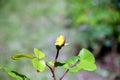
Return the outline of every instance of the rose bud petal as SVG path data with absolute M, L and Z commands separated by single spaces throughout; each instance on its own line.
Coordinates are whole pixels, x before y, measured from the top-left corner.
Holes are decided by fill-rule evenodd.
M 60 48 L 64 46 L 65 42 L 65 37 L 63 35 L 59 35 L 61 36 L 58 36 L 55 43 L 56 47 Z

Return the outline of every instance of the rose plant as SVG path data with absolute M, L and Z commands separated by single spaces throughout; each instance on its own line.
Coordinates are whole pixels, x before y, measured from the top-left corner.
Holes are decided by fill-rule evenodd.
M 61 78 L 60 76 L 59 80 L 63 80 L 64 76 L 69 72 L 79 72 L 81 70 L 93 71 L 96 70 L 96 67 L 94 55 L 88 50 L 84 48 L 80 50 L 80 51 L 77 56 L 73 56 L 69 58 L 63 62 L 58 61 L 59 53 L 61 52 L 59 52 L 62 48 L 62 47 L 66 45 L 66 41 L 64 36 L 63 35 L 59 35 L 61 36 L 58 36 L 55 42 L 56 50 L 57 50 L 56 53 L 55 60 L 54 58 L 53 62 L 48 61 L 44 61 L 46 60 L 44 59 L 46 55 L 45 54 L 45 53 L 40 50 L 36 48 L 34 48 L 34 55 L 32 54 L 16 54 L 11 57 L 14 60 L 18 60 L 23 58 L 27 58 L 31 59 L 31 61 L 33 65 L 33 66 L 37 72 L 41 72 L 45 71 L 45 70 L 47 66 L 50 70 L 52 74 L 53 80 L 58 80 L 56 79 L 55 68 L 63 68 L 67 70 L 61 75 Z M 15 71 L 8 69 L 10 68 L 5 67 L 1 66 L 3 67 L 0 67 L 0 69 L 4 69 L 9 75 L 15 78 L 16 78 L 23 80 L 30 80 L 29 78 L 24 75 L 21 74 Z

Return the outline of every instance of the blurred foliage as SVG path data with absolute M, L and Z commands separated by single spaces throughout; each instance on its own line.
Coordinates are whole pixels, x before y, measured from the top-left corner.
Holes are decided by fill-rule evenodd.
M 111 2 L 111 0 L 99 0 L 101 1 L 97 0 L 68 0 L 68 1 L 70 5 L 68 5 L 69 9 L 68 7 L 68 13 L 71 15 L 69 16 L 72 20 L 73 25 L 86 24 L 94 26 L 94 25 L 102 23 L 108 24 L 113 23 L 119 22 L 120 18 L 119 19 L 120 15 L 119 17 L 119 11 L 115 9 L 115 6 L 117 6 L 116 4 L 114 7 L 114 3 Z M 118 3 L 117 3 L 118 5 L 120 4 Z
M 100 48 L 101 45 L 112 46 L 113 42 L 116 41 L 116 42 L 120 43 L 119 36 L 120 38 L 120 12 L 120 8 L 119 4 L 120 4 L 119 0 L 67 0 L 68 3 L 67 8 L 68 6 L 67 12 L 68 10 L 68 18 L 70 23 L 68 24 L 67 28 L 77 28 L 77 33 L 76 38 L 77 42 L 75 43 L 80 43 L 81 45 L 86 47 L 90 47 L 94 49 Z M 113 41 L 112 42 L 112 38 L 115 38 L 115 40 Z

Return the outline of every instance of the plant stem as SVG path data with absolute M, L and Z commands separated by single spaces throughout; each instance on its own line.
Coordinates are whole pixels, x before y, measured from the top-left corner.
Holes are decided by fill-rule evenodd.
M 59 80 L 62 80 L 67 73 L 68 73 L 69 69 L 68 68 L 62 76 L 61 76 Z
M 46 64 L 51 71 L 51 72 L 53 76 L 52 76 L 54 80 L 56 80 L 55 74 L 53 68 L 52 70 L 52 66 L 51 68 L 48 64 Z
M 69 69 L 68 68 L 62 76 L 61 76 L 59 80 L 62 80 L 67 73 L 68 73 Z M 79 59 L 75 64 L 70 67 L 72 67 L 76 66 L 79 61 Z
M 59 50 L 61 49 L 57 49 L 57 52 L 55 57 L 54 64 L 53 68 L 46 63 L 47 66 L 50 70 L 52 74 L 53 79 L 56 80 L 55 71 L 55 69 L 58 57 L 59 53 Z
M 59 53 L 59 50 L 61 49 L 57 49 L 56 57 L 55 57 L 53 70 L 54 72 L 56 65 Z

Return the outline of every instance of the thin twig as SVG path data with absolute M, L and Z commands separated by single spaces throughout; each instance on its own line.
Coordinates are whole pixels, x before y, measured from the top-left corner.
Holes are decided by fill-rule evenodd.
M 57 49 L 56 58 L 55 56 L 54 64 L 53 68 L 46 63 L 47 67 L 50 69 L 53 76 L 53 79 L 56 80 L 55 71 L 55 69 L 58 57 L 59 53 L 59 49 Z
M 68 68 L 62 76 L 61 76 L 59 80 L 62 80 L 67 73 L 68 73 L 69 69 Z M 79 62 L 79 59 L 76 63 L 71 66 L 72 67 L 76 66 Z
M 62 80 L 67 73 L 68 73 L 69 69 L 68 68 L 62 76 L 61 76 L 59 80 Z
M 53 67 L 51 67 L 46 63 L 47 66 L 50 70 L 52 74 L 53 79 L 56 80 L 55 74 L 53 69 L 51 68 Z
M 57 49 L 56 57 L 55 57 L 53 70 L 54 72 L 56 65 L 59 53 L 59 49 Z

